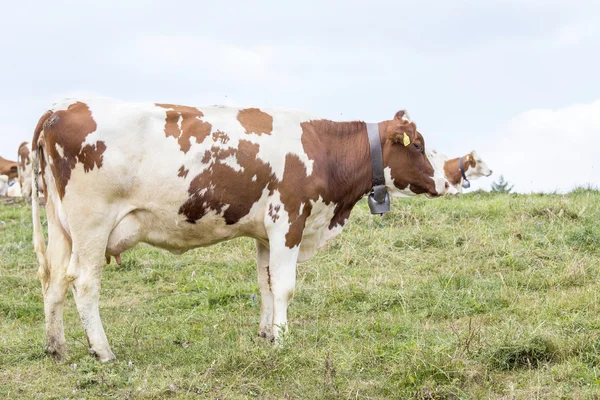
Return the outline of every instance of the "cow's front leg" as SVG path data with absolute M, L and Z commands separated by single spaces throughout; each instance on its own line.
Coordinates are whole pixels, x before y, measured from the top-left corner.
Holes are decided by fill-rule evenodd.
M 271 291 L 271 283 L 269 263 L 269 249 L 264 245 L 258 241 L 256 241 L 257 257 L 257 267 L 259 288 L 261 296 L 261 310 L 259 330 L 259 336 L 273 341 L 272 327 L 273 319 L 273 294 Z
M 291 219 L 285 205 L 281 201 L 279 192 L 275 192 L 268 207 L 270 211 L 265 217 L 265 225 L 269 242 L 269 260 L 267 272 L 270 279 L 270 287 L 273 299 L 273 308 L 272 329 L 273 339 L 276 345 L 288 328 L 287 321 L 287 309 L 295 288 L 296 278 L 296 266 L 298 259 L 300 246 L 303 236 L 306 219 L 310 216 L 311 210 L 310 204 L 302 204 L 301 211 L 296 209 L 300 214 L 294 213 Z M 283 188 L 292 193 L 298 188 Z
M 287 331 L 287 309 L 295 288 L 296 278 L 296 267 L 299 250 L 298 246 L 290 248 L 284 245 L 277 246 L 270 244 L 270 257 L 269 268 L 271 284 L 271 289 L 273 297 L 273 312 L 272 327 L 273 339 L 276 343 L 280 340 L 282 335 Z

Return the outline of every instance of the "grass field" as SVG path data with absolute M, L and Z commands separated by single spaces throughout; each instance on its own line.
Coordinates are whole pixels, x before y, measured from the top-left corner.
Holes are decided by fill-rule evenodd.
M 31 243 L 30 207 L 23 205 L 0 205 L 0 398 L 175 398 L 266 399 L 297 398 L 538 399 L 600 399 L 600 252 L 600 193 L 581 188 L 567 195 L 498 195 L 475 193 L 452 199 L 393 201 L 393 211 L 383 217 L 372 217 L 363 203 L 355 210 L 346 231 L 310 261 L 299 266 L 297 290 L 289 311 L 291 332 L 282 348 L 274 348 L 257 337 L 260 304 L 252 240 L 241 239 L 177 256 L 143 246 L 124 255 L 123 264 L 104 267 L 101 312 L 107 334 L 118 361 L 102 365 L 88 354 L 86 339 L 70 293 L 65 313 L 68 358 L 59 364 L 44 356 L 44 319 L 40 285 L 36 275 L 37 266 Z

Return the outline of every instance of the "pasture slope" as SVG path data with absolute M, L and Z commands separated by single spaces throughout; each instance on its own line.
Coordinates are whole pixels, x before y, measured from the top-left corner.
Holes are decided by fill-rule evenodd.
M 298 399 L 302 398 L 533 399 L 573 399 L 600 398 L 600 223 L 600 193 L 590 189 L 579 189 L 567 195 L 516 195 L 476 193 L 453 199 L 393 201 L 391 214 L 372 218 L 363 202 L 354 212 L 347 230 L 311 261 L 299 267 L 297 291 L 290 310 L 291 332 L 280 350 L 257 338 L 259 307 L 252 240 L 242 239 L 176 256 L 144 246 L 124 255 L 123 264 L 104 267 L 101 312 L 117 362 L 102 365 L 88 355 L 86 341 L 72 298 L 68 297 L 65 320 L 69 358 L 61 364 L 44 357 L 44 326 L 42 300 L 31 241 L 30 206 L 0 204 L 0 398 L 72 398 L 143 398 Z

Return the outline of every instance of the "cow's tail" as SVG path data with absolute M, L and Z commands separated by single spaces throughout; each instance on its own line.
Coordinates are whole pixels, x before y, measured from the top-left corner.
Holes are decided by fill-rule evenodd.
M 32 211 L 33 233 L 33 242 L 34 248 L 39 264 L 38 274 L 42 282 L 42 286 L 45 292 L 50 275 L 50 272 L 46 256 L 46 249 L 45 240 L 42 227 L 40 215 L 39 190 L 38 184 L 43 184 L 44 180 L 39 178 L 42 172 L 41 167 L 44 158 L 43 147 L 43 134 L 42 134 L 44 122 L 49 118 L 52 112 L 47 111 L 40 119 L 35 129 L 31 146 L 32 152 Z M 43 192 L 47 193 L 46 188 Z

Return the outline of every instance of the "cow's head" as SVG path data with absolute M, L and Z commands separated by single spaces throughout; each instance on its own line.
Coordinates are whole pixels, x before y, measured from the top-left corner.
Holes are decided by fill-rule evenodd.
M 473 151 L 465 156 L 465 161 L 469 167 L 466 171 L 466 175 L 469 179 L 482 177 L 483 176 L 490 176 L 493 172 L 477 153 Z
M 386 138 L 383 149 L 383 154 L 387 189 L 392 196 L 403 197 L 424 194 L 430 197 L 434 197 L 449 193 L 453 193 L 457 191 L 451 187 L 441 171 L 435 168 L 428 158 L 423 137 L 417 130 L 415 123 L 410 120 L 405 110 L 397 112 L 392 121 L 387 121 L 385 134 Z

